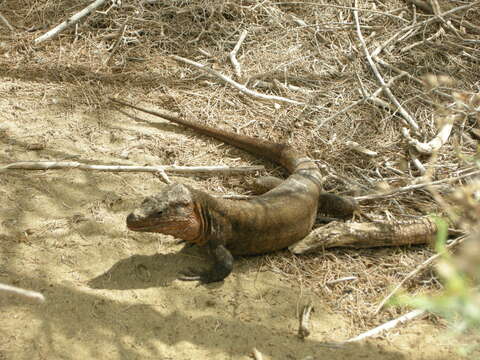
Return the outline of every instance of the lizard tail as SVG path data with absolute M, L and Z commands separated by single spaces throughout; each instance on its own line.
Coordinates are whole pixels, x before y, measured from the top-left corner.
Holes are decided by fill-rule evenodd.
M 177 124 L 182 125 L 204 135 L 212 137 L 258 156 L 261 156 L 282 166 L 292 173 L 300 166 L 303 156 L 296 151 L 290 146 L 286 144 L 280 144 L 243 135 L 236 134 L 200 124 L 187 120 L 175 113 L 163 110 L 161 111 L 155 111 L 147 109 L 113 98 L 108 98 L 113 102 L 147 113 L 163 118 Z

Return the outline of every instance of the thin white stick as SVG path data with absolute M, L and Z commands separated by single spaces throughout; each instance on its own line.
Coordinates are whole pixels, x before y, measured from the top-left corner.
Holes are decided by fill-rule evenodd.
M 218 72 L 200 63 L 184 58 L 174 55 L 172 58 L 180 62 L 186 63 L 211 74 L 217 77 L 235 88 L 241 92 L 249 96 L 264 100 L 270 101 L 274 101 L 296 105 L 306 105 L 305 103 L 283 97 L 263 94 L 249 89 L 245 86 Z
M 399 112 L 413 130 L 418 131 L 419 127 L 415 120 L 412 117 L 403 107 L 395 97 L 385 82 L 371 56 L 369 52 L 361 31 L 361 28 L 359 20 L 358 12 L 357 10 L 353 10 L 357 33 L 359 40 L 368 62 L 374 73 L 381 85 L 382 89 L 385 93 L 395 105 L 398 108 Z M 357 0 L 355 0 L 355 7 L 357 7 Z
M 88 15 L 97 8 L 103 5 L 107 0 L 97 0 L 79 12 L 73 15 L 69 18 L 52 29 L 43 35 L 34 40 L 34 43 L 37 44 L 50 39 L 58 34 L 62 31 L 71 26 L 75 24 L 84 17 Z
M 0 12 L 0 22 L 4 24 L 11 32 L 14 32 L 15 30 L 14 28 L 2 14 Z
M 438 253 L 433 255 L 419 265 L 402 279 L 397 285 L 379 304 L 375 310 L 373 314 L 377 314 L 384 306 L 390 298 L 398 292 L 405 283 L 412 278 L 422 270 L 429 266 L 433 262 L 438 258 L 444 254 L 442 253 Z M 446 249 L 449 249 L 460 244 L 467 238 L 463 236 L 456 239 L 446 246 Z
M 446 183 L 457 181 L 464 178 L 469 177 L 480 174 L 480 170 L 476 170 L 478 171 L 473 171 L 456 177 L 452 177 L 430 182 L 426 183 L 415 184 L 402 187 L 383 194 L 373 194 L 362 196 L 360 196 L 353 198 L 357 201 L 361 201 L 378 199 L 391 197 L 397 194 L 407 192 L 424 188 L 441 184 Z
M 382 332 L 393 328 L 400 324 L 404 323 L 420 316 L 425 313 L 425 310 L 416 309 L 396 319 L 389 321 L 388 322 L 370 330 L 359 335 L 346 341 L 347 342 L 354 342 L 362 340 L 366 338 L 374 336 Z
M 350 149 L 360 154 L 365 155 L 369 157 L 374 157 L 378 156 L 378 153 L 368 149 L 364 147 L 358 143 L 353 141 L 346 141 L 345 145 Z
M 44 302 L 45 298 L 41 293 L 34 291 L 24 289 L 13 286 L 0 283 L 0 291 L 2 291 L 28 298 L 33 299 L 39 302 Z
M 238 79 L 242 78 L 241 77 L 241 66 L 236 57 L 239 50 L 248 33 L 247 30 L 243 30 L 241 34 L 237 43 L 234 48 L 230 53 L 229 55 L 230 61 L 231 61 L 234 68 L 235 73 Z
M 218 166 L 191 166 L 193 167 L 171 165 L 157 166 L 101 165 L 94 165 L 77 162 L 47 161 L 22 161 L 0 166 L 0 172 L 16 169 L 31 170 L 43 170 L 62 169 L 73 168 L 83 170 L 110 171 L 111 172 L 161 172 L 167 172 L 171 174 L 194 175 L 202 173 L 241 174 L 251 173 L 264 170 L 264 166 L 246 166 L 240 167 Z

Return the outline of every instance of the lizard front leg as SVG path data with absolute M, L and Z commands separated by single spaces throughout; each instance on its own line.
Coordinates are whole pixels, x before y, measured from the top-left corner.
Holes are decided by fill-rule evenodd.
M 231 272 L 233 268 L 233 258 L 232 254 L 228 251 L 224 245 L 219 245 L 215 246 L 211 246 L 210 250 L 212 255 L 214 259 L 214 263 L 212 269 L 200 271 L 196 270 L 190 270 L 182 273 L 179 279 L 185 281 L 199 281 L 202 283 L 209 283 L 214 282 L 221 281 L 228 276 Z

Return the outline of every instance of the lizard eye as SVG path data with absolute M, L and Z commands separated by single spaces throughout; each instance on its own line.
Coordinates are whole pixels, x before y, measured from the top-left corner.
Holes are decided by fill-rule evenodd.
M 163 211 L 158 211 L 154 214 L 157 216 L 162 216 L 163 215 Z

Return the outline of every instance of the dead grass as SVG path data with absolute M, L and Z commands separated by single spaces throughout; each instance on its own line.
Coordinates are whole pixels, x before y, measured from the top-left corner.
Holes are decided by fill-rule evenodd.
M 47 30 L 27 31 L 46 24 L 48 29 L 86 6 L 88 1 L 72 7 L 70 1 L 42 1 L 4 2 L 1 12 L 18 31 L 12 35 L 4 28 L 0 28 L 1 77 L 43 84 L 31 92 L 23 91 L 17 95 L 27 101 L 61 104 L 67 112 L 74 109 L 102 114 L 109 107 L 105 97 L 116 95 L 146 104 L 181 112 L 202 122 L 240 128 L 243 134 L 292 143 L 319 161 L 326 171 L 325 190 L 344 194 L 359 195 L 374 193 L 380 186 L 399 187 L 416 181 L 419 172 L 410 163 L 406 144 L 401 135 L 402 120 L 399 115 L 369 102 L 359 104 L 346 113 L 332 117 L 346 106 L 360 99 L 359 88 L 372 94 L 379 86 L 360 47 L 350 6 L 334 5 L 331 1 L 289 2 L 265 1 L 167 1 L 150 5 L 139 1 L 124 2 L 124 6 L 93 14 L 76 27 L 69 28 L 56 38 L 35 48 L 31 41 Z M 427 89 L 415 80 L 427 74 L 445 74 L 456 80 L 454 87 L 467 93 L 478 92 L 480 41 L 479 5 L 405 32 L 405 28 L 433 17 L 419 8 L 415 14 L 409 1 L 374 2 L 359 0 L 361 30 L 371 51 L 399 32 L 404 35 L 384 48 L 379 57 L 391 67 L 378 66 L 386 81 L 397 75 L 394 67 L 410 74 L 391 85 L 391 90 L 420 126 L 418 140 L 427 141 L 436 135 L 435 104 L 452 104 L 452 99 L 438 95 L 438 91 L 451 94 L 451 88 Z M 358 330 L 370 327 L 397 315 L 402 310 L 391 308 L 373 317 L 372 311 L 391 288 L 416 266 L 433 253 L 427 247 L 360 250 L 329 250 L 314 256 L 296 257 L 284 254 L 266 257 L 266 263 L 270 269 L 304 285 L 328 301 L 334 311 L 347 313 Z M 145 153 L 179 165 L 224 164 L 235 165 L 259 161 L 238 151 L 196 137 L 165 143 L 146 135 Z M 169 56 L 175 54 L 206 64 L 232 78 L 234 73 L 228 57 L 243 29 L 249 31 L 238 55 L 244 76 L 240 81 L 257 90 L 305 102 L 311 106 L 275 106 L 248 97 L 191 67 L 176 62 Z M 461 159 L 475 154 L 477 142 L 468 142 L 469 130 L 480 126 L 474 116 L 464 116 L 434 163 L 424 156 L 420 158 L 433 180 L 451 176 L 467 166 Z M 428 191 L 423 190 L 361 205 L 362 210 L 373 217 L 399 219 L 442 212 Z M 425 272 L 409 283 L 408 291 L 415 293 L 435 290 L 441 287 L 431 272 Z M 215 192 L 247 191 L 237 180 L 211 179 L 197 184 Z M 349 150 L 345 143 L 350 139 L 380 154 L 375 159 L 368 159 Z M 109 67 L 107 63 L 118 32 L 124 24 L 127 28 Z M 79 132 L 91 136 L 94 144 L 102 141 L 91 124 L 79 125 Z M 442 12 L 466 3 L 462 1 L 439 1 Z M 329 285 L 325 282 L 346 276 L 356 276 L 358 280 Z M 1 97 L 16 93 L 13 86 Z M 281 85 L 298 86 L 297 92 Z M 295 19 L 303 20 L 307 25 L 299 26 Z

